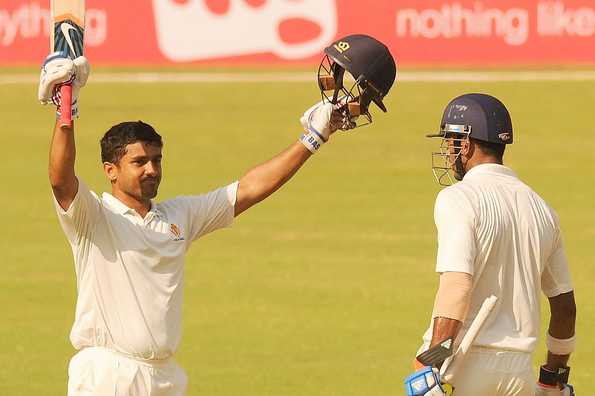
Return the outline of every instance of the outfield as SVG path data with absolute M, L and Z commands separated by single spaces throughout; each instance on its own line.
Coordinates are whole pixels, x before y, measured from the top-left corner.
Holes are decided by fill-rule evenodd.
M 190 395 L 228 396 L 402 395 L 402 379 L 410 371 L 411 361 L 428 322 L 437 278 L 433 271 L 436 240 L 431 209 L 438 189 L 430 170 L 430 152 L 437 143 L 422 136 L 437 128 L 443 107 L 454 95 L 474 91 L 490 93 L 504 101 L 512 113 L 516 136 L 504 160 L 559 212 L 577 291 L 578 319 L 578 352 L 571 358 L 572 380 L 579 394 L 587 394 L 593 383 L 590 360 L 595 348 L 592 329 L 595 325 L 593 280 L 595 275 L 591 245 L 595 240 L 595 214 L 593 198 L 595 80 L 588 81 L 460 82 L 398 82 L 386 101 L 390 113 L 378 115 L 373 126 L 337 135 L 280 192 L 238 218 L 234 228 L 209 235 L 195 244 L 187 259 L 183 341 L 176 357 L 190 376 Z M 35 83 L 0 85 L 3 154 L 0 204 L 4 209 L 0 244 L 2 271 L 0 278 L 0 395 L 66 395 L 66 365 L 73 352 L 67 336 L 73 319 L 76 289 L 71 253 L 53 212 L 46 169 L 53 114 L 37 104 Z M 313 82 L 118 84 L 92 83 L 84 89 L 81 106 L 82 120 L 77 124 L 78 174 L 97 192 L 108 188 L 100 167 L 98 140 L 108 127 L 119 121 L 141 119 L 154 125 L 165 138 L 164 177 L 159 198 L 203 192 L 238 178 L 249 167 L 268 158 L 294 141 L 300 133 L 298 117 L 318 96 Z M 537 358 L 545 354 L 542 340 Z

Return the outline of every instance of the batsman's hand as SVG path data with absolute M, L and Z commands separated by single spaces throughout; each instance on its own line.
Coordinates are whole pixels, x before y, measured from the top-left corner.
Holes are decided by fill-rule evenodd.
M 323 144 L 329 140 L 330 136 L 339 128 L 341 115 L 333 104 L 322 101 L 306 110 L 300 120 L 300 122 L 304 130 L 303 134 L 300 138 L 300 142 L 314 154 Z
M 451 396 L 453 391 L 451 384 L 445 384 L 441 382 L 440 374 L 438 369 L 430 366 L 424 366 L 407 377 L 404 382 L 406 394 L 408 396 Z
M 87 59 L 83 56 L 77 58 L 72 60 L 63 52 L 53 52 L 45 60 L 42 66 L 38 94 L 38 100 L 44 105 L 52 103 L 57 106 L 57 113 L 60 114 L 61 99 L 60 92 L 60 87 L 65 84 L 72 84 L 72 117 L 78 117 L 78 98 L 80 89 L 85 86 L 90 72 L 90 66 Z
M 574 390 L 572 385 L 565 384 L 561 390 L 558 386 L 550 386 L 542 384 L 538 382 L 535 388 L 535 396 L 575 396 Z

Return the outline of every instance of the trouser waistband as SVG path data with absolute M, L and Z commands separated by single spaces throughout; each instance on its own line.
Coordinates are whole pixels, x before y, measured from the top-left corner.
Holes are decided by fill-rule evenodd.
M 486 368 L 490 368 L 494 369 L 498 367 L 504 367 L 513 371 L 521 371 L 532 367 L 532 353 L 521 351 L 498 349 L 478 346 L 474 346 L 469 349 L 468 355 L 480 358 L 484 363 Z
M 143 365 L 154 367 L 164 366 L 173 361 L 173 356 L 161 359 L 148 359 L 136 356 L 114 349 L 105 347 L 95 346 L 89 346 L 83 348 L 79 350 L 79 353 L 97 353 L 108 354 L 113 356 L 119 358 L 130 360 Z

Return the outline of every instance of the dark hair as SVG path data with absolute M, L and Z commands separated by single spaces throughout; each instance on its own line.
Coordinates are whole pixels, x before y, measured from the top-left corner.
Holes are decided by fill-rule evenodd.
M 152 126 L 139 120 L 135 122 L 125 122 L 115 125 L 108 130 L 100 141 L 101 151 L 101 158 L 102 162 L 109 162 L 115 164 L 126 154 L 126 146 L 139 141 L 144 142 L 162 147 L 163 145 L 162 139 Z
M 505 144 L 496 143 L 483 141 L 476 139 L 471 138 L 480 149 L 483 153 L 494 157 L 501 162 L 502 161 L 506 146 Z

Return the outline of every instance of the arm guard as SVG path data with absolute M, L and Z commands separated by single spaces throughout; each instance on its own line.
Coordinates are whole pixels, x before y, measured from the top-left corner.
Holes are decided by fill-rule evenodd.
M 466 316 L 469 306 L 472 287 L 472 275 L 461 272 L 445 272 L 440 275 L 440 285 L 436 296 L 434 308 L 434 317 L 442 317 L 457 320 L 463 322 Z

